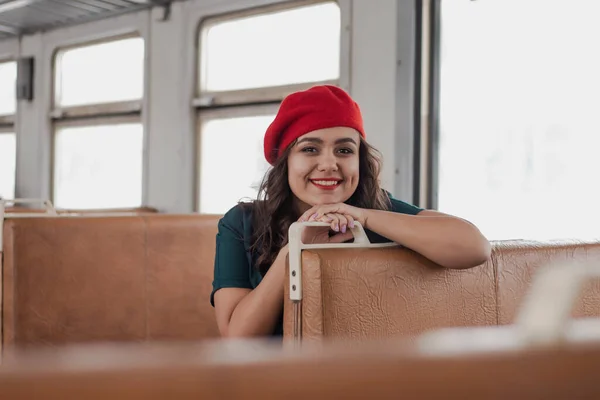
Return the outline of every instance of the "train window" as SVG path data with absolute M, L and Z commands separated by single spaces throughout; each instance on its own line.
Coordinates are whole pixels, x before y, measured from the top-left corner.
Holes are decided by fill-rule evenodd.
M 477 224 L 490 239 L 591 239 L 600 235 L 600 186 L 598 182 L 600 178 L 600 119 L 596 116 L 600 106 L 600 56 L 597 50 L 600 45 L 600 1 L 493 1 L 443 0 L 441 4 L 441 26 L 438 195 L 438 209 L 463 216 Z
M 144 39 L 139 37 L 126 37 L 103 42 L 62 49 L 56 53 L 55 62 L 54 108 L 51 114 L 54 123 L 53 150 L 53 200 L 57 207 L 73 209 L 92 209 L 137 207 L 143 204 L 143 179 L 144 136 L 141 116 L 144 82 Z
M 201 23 L 197 97 L 192 104 L 198 109 L 198 139 L 197 210 L 207 214 L 222 214 L 244 198 L 255 199 L 258 187 L 269 166 L 264 159 L 262 141 L 266 129 L 276 114 L 279 102 L 290 92 L 325 83 L 338 85 L 340 80 L 341 50 L 341 11 L 336 1 L 310 1 L 303 4 L 285 3 L 207 19 Z
M 3 116 L 15 114 L 16 110 L 16 85 L 17 71 L 16 62 L 13 61 L 9 62 L 4 62 L 0 63 L 0 116 Z
M 263 137 L 266 129 L 275 116 L 274 109 L 272 114 L 234 117 L 214 117 L 206 116 L 201 121 L 199 146 L 200 162 L 199 209 L 201 213 L 210 214 L 222 214 L 244 198 L 256 199 L 257 189 L 269 165 L 264 159 L 263 152 Z
M 336 2 L 325 2 L 291 8 L 275 10 L 258 14 L 234 17 L 230 16 L 206 20 L 203 24 L 201 31 L 200 92 L 218 92 L 282 86 L 311 82 L 334 81 L 340 77 L 340 28 L 341 24 L 340 9 Z
M 16 134 L 11 132 L 4 132 L 0 131 L 0 198 L 4 198 L 11 199 L 15 197 L 15 179 L 16 157 Z
M 116 123 L 107 125 L 58 127 L 55 133 L 54 198 L 55 206 L 68 209 L 137 207 L 141 205 L 142 178 L 143 130 L 140 123 Z
M 144 72 L 144 42 L 142 38 L 134 37 L 75 48 L 62 50 L 57 54 L 55 68 L 55 104 L 59 107 L 77 106 L 142 99 L 143 92 Z
M 0 198 L 15 198 L 15 192 L 16 145 L 16 135 L 14 132 L 14 120 L 16 112 L 16 89 L 17 69 L 16 62 L 12 61 L 0 62 Z

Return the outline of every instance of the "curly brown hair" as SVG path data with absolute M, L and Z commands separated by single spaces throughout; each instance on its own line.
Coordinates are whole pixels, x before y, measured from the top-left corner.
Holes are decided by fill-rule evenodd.
M 244 207 L 252 207 L 253 219 L 253 234 L 251 251 L 258 255 L 256 268 L 262 273 L 266 273 L 274 261 L 282 247 L 288 243 L 288 229 L 300 216 L 294 208 L 294 197 L 288 182 L 288 159 L 290 150 L 296 143 L 292 143 L 266 174 L 259 188 L 257 199 L 251 203 L 242 203 Z M 388 196 L 380 186 L 378 177 L 382 166 L 381 153 L 361 138 L 359 150 L 359 183 L 356 190 L 346 203 L 360 208 L 386 210 L 390 210 L 390 201 Z

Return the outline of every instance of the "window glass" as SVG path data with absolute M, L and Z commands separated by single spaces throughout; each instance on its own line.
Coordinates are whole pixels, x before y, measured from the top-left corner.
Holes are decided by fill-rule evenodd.
M 143 95 L 144 69 L 144 42 L 142 38 L 129 38 L 127 39 L 119 40 L 65 50 L 59 53 L 56 59 L 56 104 L 63 107 L 96 104 L 141 99 Z
M 239 18 L 213 24 L 208 23 L 203 36 L 205 40 L 202 44 L 204 50 L 201 65 L 201 90 L 212 91 L 223 91 L 266 87 L 338 79 L 340 64 L 340 9 L 336 2 L 327 2 L 293 9 Z
M 143 132 L 142 125 L 138 123 L 61 128 L 57 129 L 55 136 L 54 196 L 55 205 L 60 208 L 79 209 L 91 209 L 137 207 L 141 205 L 142 197 L 142 176 Z
M 16 62 L 5 62 L 0 64 L 0 115 L 11 115 L 16 113 L 16 91 L 17 69 Z
M 223 214 L 241 200 L 245 198 L 256 199 L 258 188 L 264 175 L 270 166 L 264 158 L 263 142 L 264 134 L 268 126 L 274 120 L 274 115 L 269 116 L 258 116 L 209 120 L 202 124 L 200 144 L 200 179 L 199 208 L 201 213 L 212 214 Z
M 13 199 L 15 196 L 15 181 L 16 159 L 16 135 L 13 133 L 0 133 L 0 198 L 9 199 Z
M 600 108 L 600 45 L 600 2 L 583 0 L 561 1 L 535 0 L 491 0 L 487 1 L 445 0 L 441 2 L 441 31 L 440 120 L 438 210 L 467 218 L 479 226 L 489 239 L 556 239 L 563 238 L 586 239 L 600 237 L 600 156 L 600 120 L 597 115 Z

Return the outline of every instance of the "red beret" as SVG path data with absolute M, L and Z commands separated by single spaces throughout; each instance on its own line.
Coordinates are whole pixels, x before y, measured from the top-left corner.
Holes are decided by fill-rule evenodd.
M 285 149 L 300 136 L 315 130 L 334 127 L 349 127 L 355 129 L 365 138 L 362 116 L 359 107 L 345 91 L 337 87 L 329 85 L 314 86 L 307 90 L 290 94 L 283 101 L 274 120 L 267 129 L 264 139 L 264 152 L 266 160 L 273 165 Z

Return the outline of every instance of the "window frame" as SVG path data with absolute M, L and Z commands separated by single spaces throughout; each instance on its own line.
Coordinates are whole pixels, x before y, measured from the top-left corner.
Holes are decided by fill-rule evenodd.
M 139 100 L 116 101 L 112 102 L 63 107 L 58 105 L 59 94 L 58 89 L 59 74 L 58 67 L 62 54 L 67 51 L 106 43 L 135 38 L 139 38 L 143 40 L 145 49 L 146 49 L 146 41 L 144 36 L 138 31 L 133 31 L 125 34 L 100 38 L 56 47 L 51 58 L 52 62 L 51 71 L 51 103 L 50 118 L 54 120 L 57 119 L 70 118 L 93 117 L 100 115 L 111 115 L 127 113 L 141 113 L 146 92 L 146 83 L 147 79 L 146 68 L 146 60 L 147 56 L 144 51 L 144 82 L 142 95 Z
M 418 69 L 420 78 L 417 83 L 419 96 L 417 107 L 420 111 L 415 132 L 416 143 L 415 154 L 416 159 L 414 197 L 416 203 L 425 208 L 438 209 L 439 169 L 439 113 L 441 37 L 441 0 L 419 0 L 420 16 L 418 31 L 419 43 Z
M 56 45 L 50 58 L 51 62 L 50 73 L 50 90 L 49 117 L 50 127 L 49 160 L 50 165 L 48 177 L 49 181 L 49 197 L 55 202 L 57 189 L 55 183 L 56 167 L 55 156 L 56 136 L 58 129 L 69 127 L 87 127 L 105 125 L 113 125 L 125 123 L 136 123 L 142 125 L 143 133 L 142 162 L 142 191 L 140 198 L 140 207 L 146 203 L 147 177 L 147 165 L 148 161 L 147 152 L 148 136 L 146 130 L 145 104 L 148 86 L 148 40 L 141 30 L 135 29 L 121 33 L 85 39 L 76 42 L 72 42 L 62 45 Z M 117 101 L 112 102 L 62 107 L 58 105 L 58 81 L 59 77 L 57 72 L 60 56 L 66 51 L 95 45 L 123 40 L 133 38 L 139 38 L 143 40 L 144 51 L 143 66 L 143 90 L 141 98 L 137 100 Z
M 350 79 L 351 71 L 351 50 L 352 0 L 295 0 L 286 2 L 264 5 L 247 9 L 201 16 L 194 32 L 197 51 L 193 68 L 193 88 L 190 93 L 192 97 L 191 105 L 194 109 L 195 120 L 193 174 L 193 206 L 194 212 L 200 213 L 201 167 L 201 149 L 202 127 L 204 123 L 214 119 L 249 117 L 269 115 L 276 115 L 281 102 L 288 94 L 320 84 L 329 84 L 338 86 L 349 92 L 351 91 Z M 318 82 L 312 82 L 236 90 L 213 92 L 201 90 L 201 82 L 206 56 L 204 44 L 206 37 L 206 33 L 211 26 L 222 22 L 245 17 L 272 13 L 324 3 L 335 3 L 339 7 L 340 15 L 340 46 L 339 75 L 337 79 Z
M 257 117 L 276 114 L 280 103 L 269 103 L 267 104 L 255 104 L 245 105 L 229 108 L 225 108 L 206 110 L 198 114 L 196 121 L 196 132 L 194 136 L 195 140 L 194 149 L 195 149 L 194 166 L 193 204 L 196 212 L 200 213 L 201 184 L 200 179 L 202 172 L 202 161 L 201 157 L 202 151 L 202 127 L 204 123 L 215 120 L 234 118 Z
M 198 53 L 196 59 L 194 87 L 194 98 L 191 104 L 196 108 L 240 104 L 280 101 L 287 95 L 295 91 L 304 90 L 316 85 L 327 84 L 339 86 L 349 91 L 349 71 L 345 71 L 350 64 L 350 30 L 348 26 L 350 22 L 351 14 L 344 10 L 349 9 L 349 0 L 297 0 L 288 2 L 279 3 L 216 15 L 207 17 L 200 20 L 196 33 Z M 340 48 L 339 77 L 335 79 L 307 82 L 303 83 L 224 91 L 209 91 L 201 89 L 202 75 L 207 58 L 206 49 L 203 45 L 206 40 L 208 30 L 212 27 L 221 23 L 246 17 L 270 14 L 315 5 L 333 3 L 339 7 L 340 13 Z
M 14 114 L 10 114 L 12 115 L 0 116 L 0 129 L 4 127 L 12 127 L 15 125 L 15 121 L 16 119 Z

